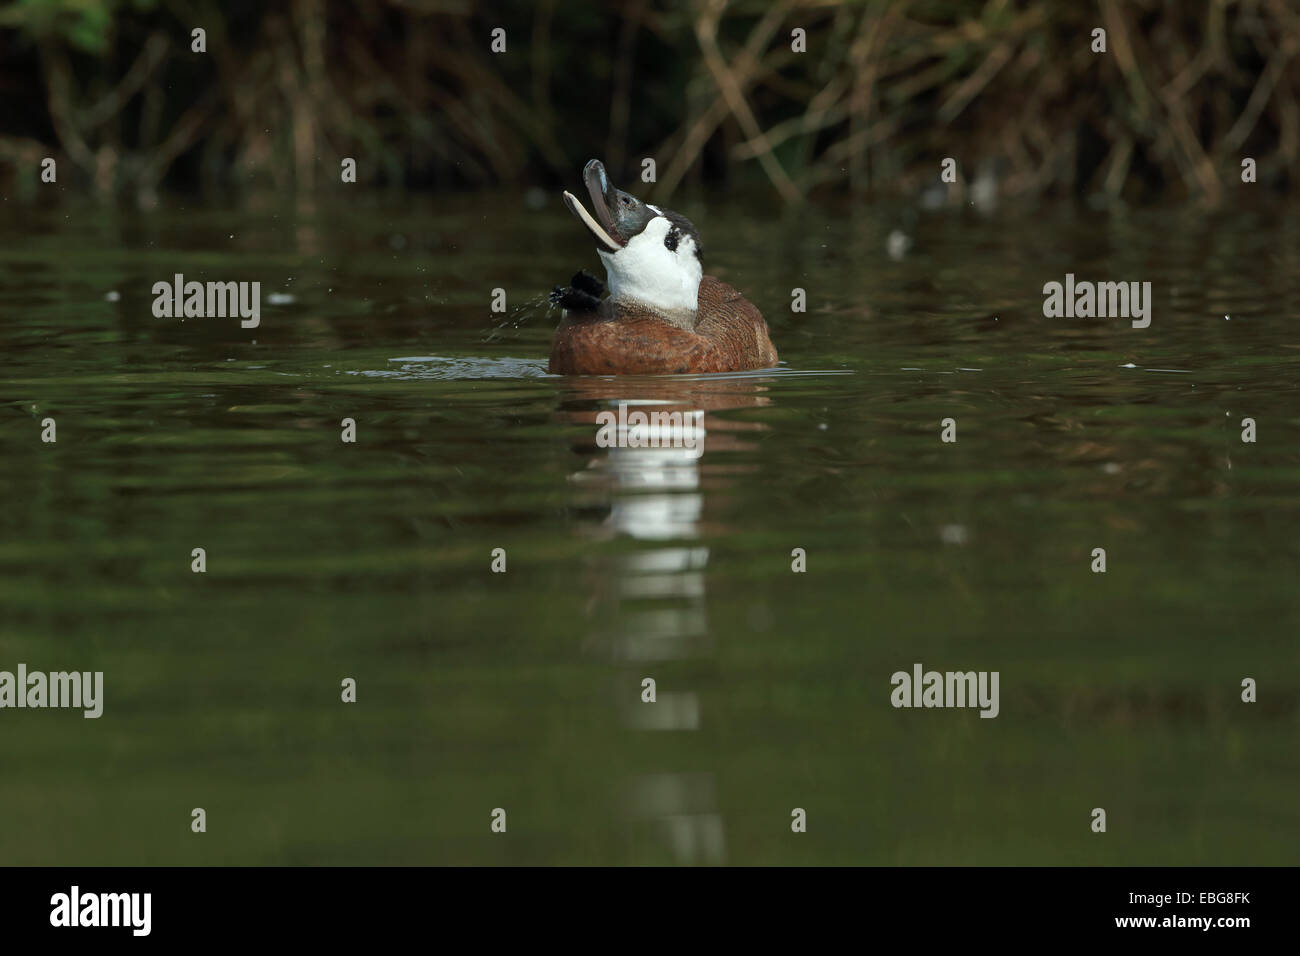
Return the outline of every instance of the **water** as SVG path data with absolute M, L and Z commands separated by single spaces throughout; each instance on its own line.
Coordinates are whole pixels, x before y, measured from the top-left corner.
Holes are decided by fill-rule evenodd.
M 531 212 L 519 197 L 421 197 L 314 204 L 171 202 L 148 214 L 64 201 L 44 209 L 5 204 L 1 264 L 0 669 L 103 670 L 104 717 L 55 710 L 0 711 L 0 862 L 27 864 L 758 863 L 1295 864 L 1297 840 L 1298 625 L 1300 220 L 1286 210 L 1162 210 L 1111 216 L 1064 208 L 992 216 L 876 207 L 759 214 L 740 205 L 683 205 L 703 231 L 707 269 L 746 291 L 767 315 L 783 364 L 771 372 L 653 379 L 562 379 L 544 373 L 551 329 L 543 295 L 581 266 L 599 272 L 590 244 L 558 202 Z M 188 278 L 262 281 L 262 326 L 244 331 L 234 319 L 154 319 L 151 286 L 180 272 Z M 595 415 L 623 400 L 706 414 L 703 451 L 598 448 Z M 1065 277 L 1153 282 L 1152 328 L 1113 319 L 1043 319 L 1041 286 Z M 1000 672 L 1000 714 L 891 708 L 891 674 L 924 668 Z M 901 262 L 886 254 L 895 228 L 913 241 Z M 1258 704 L 1240 702 L 1244 677 L 1258 680 Z M 357 704 L 339 702 L 344 677 L 357 680 Z M 208 833 L 189 831 L 194 807 L 207 810 Z M 57 420 L 57 444 L 39 441 L 44 417 Z M 807 810 L 807 833 L 790 833 L 792 809 Z M 1095 806 L 1108 812 L 1106 835 L 1089 830 Z M 807 312 L 789 312 L 794 287 L 807 290 Z M 1241 442 L 1242 418 L 1257 420 L 1258 442 Z M 489 831 L 494 808 L 507 811 L 507 834 Z M 508 313 L 489 311 L 494 288 L 506 290 Z M 943 418 L 956 420 L 957 443 L 939 441 Z M 357 443 L 340 442 L 342 419 L 356 420 Z M 1097 547 L 1107 549 L 1107 573 L 1089 571 Z M 645 677 L 656 680 L 657 703 L 640 702 Z M 807 573 L 791 573 L 793 549 L 805 549 Z M 189 570 L 197 547 L 206 549 L 207 573 Z M 509 570 L 489 571 L 499 547 Z

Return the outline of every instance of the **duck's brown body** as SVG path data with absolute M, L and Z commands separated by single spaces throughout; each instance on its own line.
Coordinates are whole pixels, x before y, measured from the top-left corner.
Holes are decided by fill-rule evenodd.
M 598 310 L 568 313 L 555 332 L 549 365 L 550 373 L 599 375 L 725 372 L 774 367 L 779 360 L 760 311 L 729 285 L 707 274 L 699 284 L 697 318 L 693 329 L 681 328 L 651 313 L 619 307 L 606 298 Z

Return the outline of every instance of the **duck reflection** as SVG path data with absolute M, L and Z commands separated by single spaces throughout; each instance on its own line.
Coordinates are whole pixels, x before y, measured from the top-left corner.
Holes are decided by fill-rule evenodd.
M 749 438 L 768 426 L 729 419 L 723 411 L 768 405 L 767 376 L 566 380 L 561 415 L 566 422 L 590 424 L 592 438 L 574 449 L 587 460 L 572 476 L 581 510 L 580 533 L 611 545 L 592 558 L 587 584 L 592 595 L 590 649 L 608 655 L 619 669 L 615 701 L 625 727 L 644 732 L 687 732 L 699 729 L 707 713 L 697 690 L 677 683 L 656 687 L 654 704 L 641 701 L 644 677 L 655 677 L 654 663 L 706 658 L 714 653 L 707 612 L 707 569 L 710 553 L 703 539 L 728 532 L 725 522 L 709 517 L 725 499 L 729 476 L 749 467 L 734 460 L 757 447 Z M 637 777 L 627 783 L 626 813 L 637 827 L 650 828 L 680 864 L 720 864 L 726 860 L 725 825 L 715 800 L 712 774 L 660 772 Z

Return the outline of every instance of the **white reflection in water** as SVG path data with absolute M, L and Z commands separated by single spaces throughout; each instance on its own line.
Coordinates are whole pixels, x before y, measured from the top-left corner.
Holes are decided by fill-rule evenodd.
M 679 427 L 651 424 L 637 433 L 642 447 L 609 447 L 592 465 L 611 480 L 611 508 L 605 521 L 606 531 L 655 545 L 613 558 L 606 566 L 614 575 L 613 587 L 606 590 L 615 600 L 608 643 L 613 660 L 625 664 L 694 658 L 711 653 L 706 605 L 708 548 L 684 543 L 698 538 L 704 506 L 700 475 L 703 451 L 708 447 L 701 432 L 697 449 L 683 448 Z M 634 778 L 629 799 L 631 816 L 638 824 L 652 826 L 680 864 L 725 862 L 725 828 L 714 801 L 711 774 L 655 774 Z M 686 686 L 657 687 L 655 703 L 641 702 L 637 689 L 644 674 L 640 670 L 620 672 L 619 707 L 624 724 L 637 731 L 681 732 L 699 730 L 704 715 L 700 694 Z M 627 404 L 666 406 L 668 402 L 622 400 Z M 703 417 L 703 412 L 677 407 L 688 415 Z
M 654 730 L 697 730 L 699 725 L 700 707 L 698 696 L 692 691 L 678 692 L 660 690 L 657 695 L 656 703 L 652 705 L 634 703 L 627 708 L 626 717 L 628 723 L 637 729 Z
M 703 502 L 699 492 L 699 458 L 685 449 L 663 448 L 610 448 L 607 461 L 609 472 L 615 479 L 619 489 L 608 523 L 616 530 L 642 540 L 664 540 L 697 537 Z
M 650 823 L 667 840 L 675 858 L 682 863 L 722 864 L 726 858 L 725 826 L 721 815 L 717 813 L 712 774 L 704 773 L 660 773 L 643 775 L 636 780 L 628 799 L 630 811 L 634 819 Z

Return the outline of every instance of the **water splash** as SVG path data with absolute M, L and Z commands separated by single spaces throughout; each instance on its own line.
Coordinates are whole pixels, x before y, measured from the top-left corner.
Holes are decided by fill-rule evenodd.
M 507 330 L 514 330 L 519 328 L 537 315 L 546 316 L 555 308 L 549 303 L 549 292 L 537 295 L 511 310 L 508 315 L 493 327 L 480 341 L 485 344 L 503 339 Z
M 397 366 L 384 369 L 364 370 L 347 370 L 346 374 L 366 377 L 402 380 L 437 380 L 442 381 L 492 379 L 512 379 L 542 377 L 548 374 L 545 361 L 513 357 L 499 358 L 487 358 L 456 356 L 409 356 L 389 359 Z

